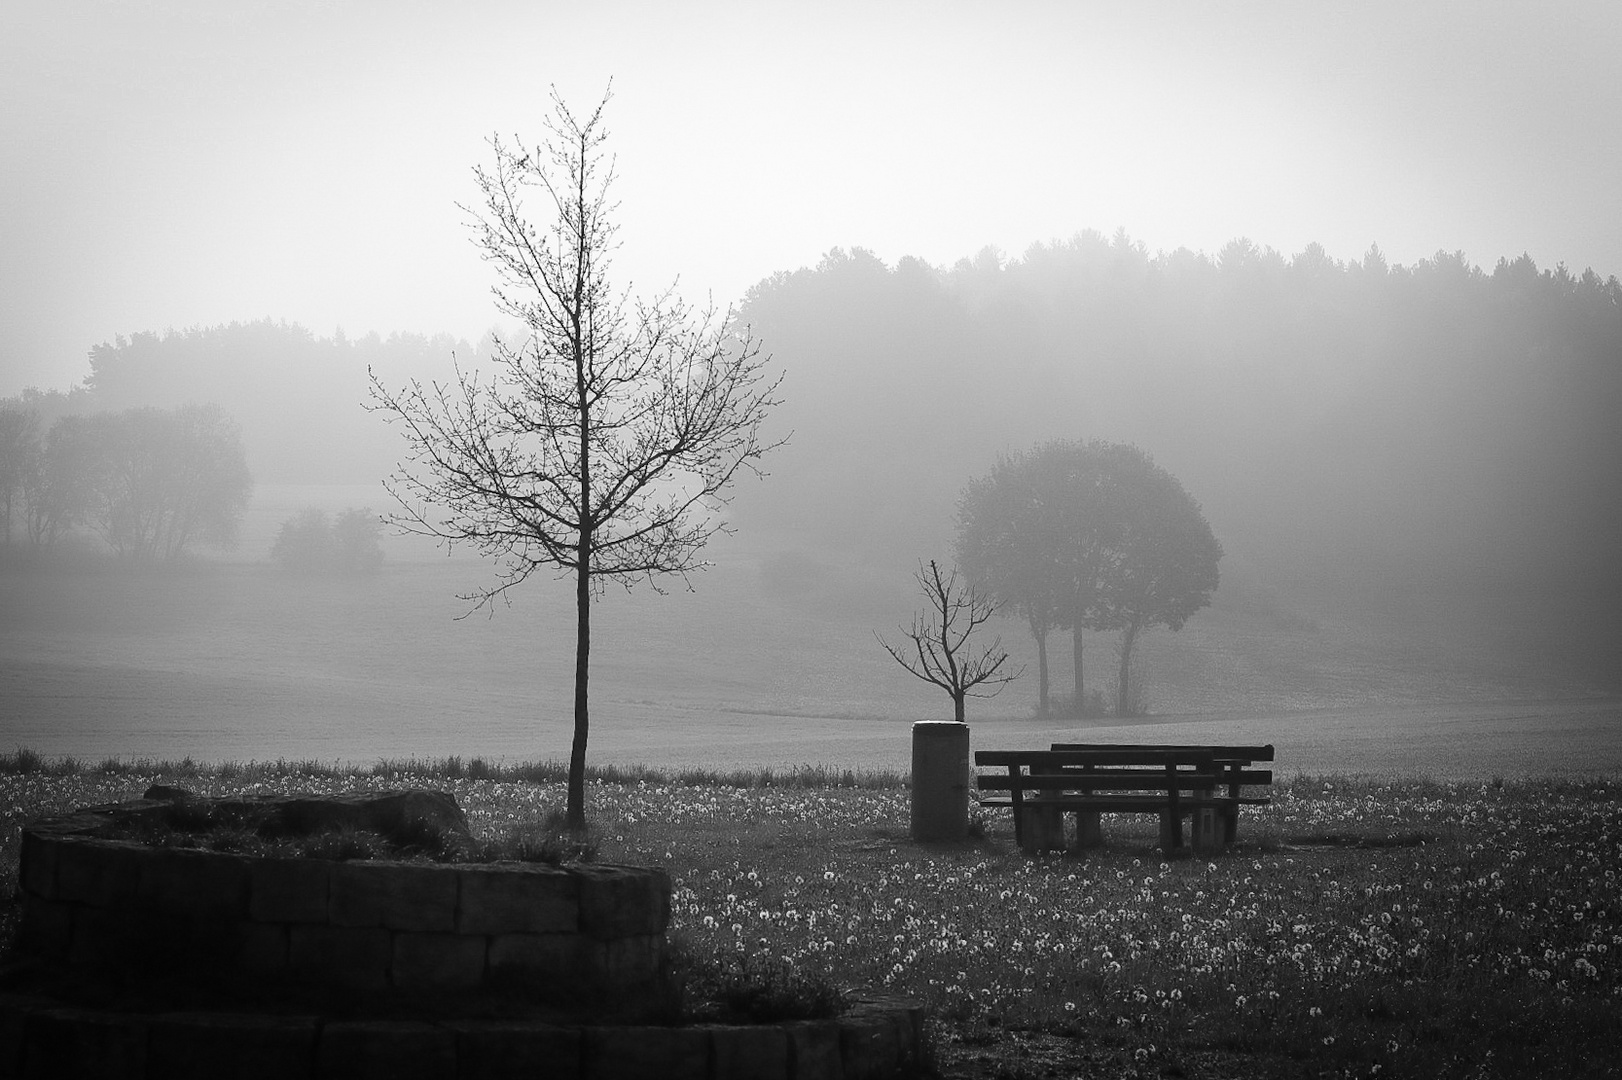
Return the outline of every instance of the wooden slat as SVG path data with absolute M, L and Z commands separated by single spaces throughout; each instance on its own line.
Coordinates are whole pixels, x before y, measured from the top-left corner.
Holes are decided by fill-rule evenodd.
M 1272 761 L 1276 758 L 1273 745 L 1236 746 L 1216 745 L 1116 743 L 1055 743 L 1051 745 L 1051 751 L 1062 752 L 1117 750 L 1133 752 L 1146 751 L 1190 751 L 1213 754 L 1218 760 L 1261 761 Z
M 1102 791 L 1167 790 L 1174 788 L 1181 790 L 1209 789 L 1228 784 L 1228 777 L 1214 772 L 1179 770 L 1171 778 L 1163 771 L 1139 770 L 1135 772 L 1097 773 L 1067 772 L 1063 773 L 1024 775 L 1015 778 L 1003 773 L 987 773 L 978 775 L 975 780 L 980 790 L 1011 790 L 1016 784 L 1026 790 L 1040 790 L 1044 791 L 1089 789 Z
M 1125 794 L 1100 794 L 1096 795 L 1065 795 L 1046 797 L 1038 801 L 1026 801 L 1024 805 L 1071 811 L 1078 809 L 1128 813 L 1151 812 L 1167 809 L 1167 800 L 1161 796 Z M 1266 796 L 1242 797 L 1235 799 L 1224 796 L 1201 796 L 1180 797 L 1179 804 L 1182 811 L 1207 808 L 1227 809 L 1237 805 L 1250 806 L 1269 806 L 1272 800 Z M 979 797 L 978 804 L 983 807 L 996 808 L 1012 807 L 1013 799 L 1009 796 Z
M 1166 764 L 1208 766 L 1216 759 L 1210 751 L 1197 748 L 1179 748 L 1144 750 L 1110 748 L 1082 751 L 1020 750 L 984 750 L 975 752 L 975 764 L 983 766 L 1036 766 L 1049 767 L 1095 765 L 1123 765 L 1162 766 Z

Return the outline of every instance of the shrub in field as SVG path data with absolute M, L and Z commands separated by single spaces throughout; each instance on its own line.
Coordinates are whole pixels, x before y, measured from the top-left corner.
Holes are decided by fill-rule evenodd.
M 824 972 L 782 957 L 738 952 L 720 955 L 692 949 L 678 936 L 672 947 L 672 975 L 682 988 L 683 1010 L 688 1018 L 712 1022 L 773 1022 L 789 1020 L 825 1019 L 840 1015 L 846 1008 L 845 998 Z
M 283 523 L 272 546 L 271 558 L 285 569 L 303 574 L 361 574 L 376 571 L 384 557 L 380 542 L 381 522 L 366 508 L 349 508 L 330 520 L 324 510 L 311 506 Z

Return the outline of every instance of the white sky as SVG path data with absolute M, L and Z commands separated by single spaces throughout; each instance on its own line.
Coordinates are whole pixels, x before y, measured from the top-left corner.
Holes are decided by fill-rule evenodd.
M 649 293 L 680 273 L 684 289 L 727 304 L 768 273 L 814 264 L 833 245 L 949 263 L 990 243 L 1011 254 L 1084 228 L 1125 229 L 1154 250 L 1183 246 L 1211 252 L 1240 234 L 1290 255 L 1316 239 L 1337 259 L 1357 258 L 1375 241 L 1397 263 L 1456 248 L 1488 268 L 1503 254 L 1622 275 L 1622 3 L 1471 2 L 1091 3 L 623 3 L 365 0 L 0 0 L 0 396 L 30 385 L 63 388 L 86 373 L 88 347 L 115 335 L 276 316 L 322 333 L 409 330 L 477 338 L 494 320 L 489 283 L 454 203 L 475 201 L 471 166 L 488 162 L 488 134 L 539 139 L 549 83 L 583 111 L 615 80 L 608 119 L 621 177 L 621 281 Z

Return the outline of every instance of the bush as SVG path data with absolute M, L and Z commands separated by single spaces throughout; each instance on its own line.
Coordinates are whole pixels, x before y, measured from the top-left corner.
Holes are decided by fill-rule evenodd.
M 324 510 L 311 506 L 283 523 L 271 548 L 271 558 L 285 569 L 304 574 L 361 574 L 373 572 L 381 565 L 384 557 L 380 542 L 381 522 L 366 508 L 349 508 L 330 521 Z

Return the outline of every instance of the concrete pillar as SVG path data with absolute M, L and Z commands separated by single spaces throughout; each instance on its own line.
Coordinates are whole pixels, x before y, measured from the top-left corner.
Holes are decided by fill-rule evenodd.
M 961 840 L 967 838 L 970 772 L 969 765 L 969 729 L 966 724 L 954 721 L 920 721 L 913 724 L 911 814 L 913 838 L 920 841 Z

